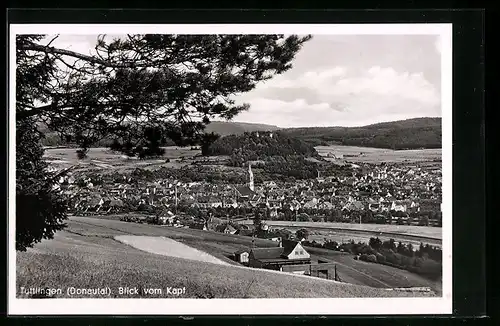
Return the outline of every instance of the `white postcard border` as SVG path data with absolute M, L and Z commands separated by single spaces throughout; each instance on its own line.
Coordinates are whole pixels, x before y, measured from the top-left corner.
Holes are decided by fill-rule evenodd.
M 257 24 L 177 24 L 173 25 L 129 24 L 11 24 L 10 29 L 10 60 L 9 171 L 9 209 L 8 230 L 9 234 L 8 263 L 8 315 L 208 315 L 237 315 L 241 314 L 258 315 L 376 315 L 452 314 L 452 24 Z M 109 34 L 140 33 L 188 34 L 269 34 L 356 35 L 360 34 L 383 35 L 441 35 L 442 123 L 443 219 L 442 236 L 443 262 L 443 296 L 436 298 L 339 298 L 317 299 L 111 299 L 16 299 L 15 204 L 15 94 L 15 34 L 55 34 L 88 35 L 104 33 Z

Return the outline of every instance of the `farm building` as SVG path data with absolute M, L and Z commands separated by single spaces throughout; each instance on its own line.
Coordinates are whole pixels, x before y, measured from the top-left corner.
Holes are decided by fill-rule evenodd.
M 175 220 L 179 220 L 178 219 L 171 211 L 167 211 L 166 213 L 160 215 L 158 219 L 158 223 L 164 225 L 171 225 L 175 224 Z
M 217 227 L 217 231 L 226 234 L 234 234 L 238 231 L 233 226 L 228 223 L 220 225 Z
M 262 268 L 276 270 L 282 270 L 282 267 L 286 265 L 294 265 L 311 264 L 311 259 L 309 254 L 298 241 L 286 240 L 282 240 L 280 247 L 264 248 L 252 248 L 249 254 L 249 267 Z
M 242 264 L 248 264 L 249 262 L 249 250 L 240 250 L 236 252 L 235 253 L 235 261 L 236 261 Z
M 190 224 L 189 228 L 193 229 L 204 230 L 204 231 L 208 230 L 207 223 L 201 222 L 202 223 L 196 222 L 194 222 Z

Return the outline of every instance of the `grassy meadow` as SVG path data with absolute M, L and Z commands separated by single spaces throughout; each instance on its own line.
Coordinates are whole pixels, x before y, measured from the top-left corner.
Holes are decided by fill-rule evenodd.
M 122 154 L 112 151 L 107 148 L 91 148 L 88 153 L 88 157 L 80 161 L 76 155 L 76 148 L 50 148 L 45 150 L 44 158 L 51 164 L 64 168 L 74 166 L 81 170 L 95 169 L 105 171 L 120 171 L 138 168 L 158 168 L 162 167 L 177 168 L 190 164 L 195 156 L 200 154 L 201 150 L 193 150 L 189 147 L 165 147 L 166 153 L 160 158 L 140 160 L 128 158 Z M 171 161 L 166 162 L 167 158 Z
M 369 163 L 377 164 L 384 162 L 389 162 L 393 163 L 400 162 L 413 162 L 426 161 L 441 160 L 442 156 L 442 149 L 427 149 L 405 150 L 396 150 L 376 148 L 336 145 L 332 145 L 330 146 L 319 146 L 315 147 L 319 154 L 326 157 L 329 153 L 333 153 L 336 155 L 343 155 L 345 160 L 350 162 Z M 348 157 L 348 155 L 355 155 L 357 156 Z
M 160 227 L 109 220 L 75 217 L 68 220 L 68 229 L 57 233 L 55 239 L 45 240 L 26 252 L 17 253 L 17 287 L 51 287 L 63 289 L 63 297 L 69 297 L 64 289 L 71 287 L 86 288 L 109 287 L 113 293 L 110 297 L 124 297 L 116 292 L 119 287 L 157 288 L 164 289 L 161 294 L 149 295 L 141 294 L 124 296 L 127 297 L 173 297 L 165 292 L 168 287 L 186 287 L 186 292 L 178 297 L 191 298 L 225 298 L 320 297 L 385 297 L 427 295 L 432 294 L 392 291 L 388 291 L 380 287 L 427 286 L 431 285 L 424 279 L 405 271 L 386 266 L 356 261 L 346 255 L 335 257 L 319 251 L 313 253 L 338 262 L 338 271 L 343 281 L 354 284 L 344 284 L 315 278 L 295 276 L 281 273 L 244 268 L 236 266 L 226 266 L 174 257 L 158 255 L 139 250 L 115 240 L 113 236 L 126 234 L 132 235 L 165 236 L 211 254 L 218 258 L 234 264 L 229 257 L 234 251 L 251 245 L 251 238 L 197 230 Z M 275 244 L 266 240 L 256 240 L 256 246 L 274 246 Z M 75 297 L 87 297 L 83 295 Z
M 179 147 L 171 146 L 165 147 L 166 151 L 162 158 L 139 160 L 126 158 L 121 154 L 110 150 L 106 148 L 90 148 L 87 159 L 78 160 L 74 148 L 49 148 L 45 150 L 45 159 L 50 163 L 62 167 L 67 167 L 75 165 L 80 169 L 125 170 L 138 167 L 147 169 L 165 167 L 177 168 L 193 163 L 201 153 L 200 149 L 193 150 L 189 147 Z M 441 149 L 403 150 L 396 150 L 348 146 L 333 145 L 331 146 L 321 146 L 315 147 L 317 151 L 320 155 L 325 157 L 330 153 L 346 155 L 359 155 L 354 157 L 344 157 L 343 161 L 366 163 L 397 162 L 430 162 L 441 159 Z M 211 160 L 218 160 L 212 156 Z M 170 162 L 165 162 L 168 158 Z

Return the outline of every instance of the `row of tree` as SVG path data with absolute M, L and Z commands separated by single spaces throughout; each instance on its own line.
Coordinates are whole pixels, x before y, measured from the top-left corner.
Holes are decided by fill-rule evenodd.
M 421 243 L 419 247 L 415 249 L 411 243 L 405 244 L 401 242 L 396 243 L 394 239 L 383 241 L 378 238 L 370 238 L 369 243 L 358 242 L 358 244 L 352 240 L 341 244 L 331 240 L 320 243 L 313 241 L 304 241 L 303 245 L 311 247 L 321 248 L 346 252 L 356 255 L 355 258 L 369 262 L 384 264 L 403 269 L 422 275 L 431 279 L 439 279 L 442 274 L 442 252 L 441 248 Z

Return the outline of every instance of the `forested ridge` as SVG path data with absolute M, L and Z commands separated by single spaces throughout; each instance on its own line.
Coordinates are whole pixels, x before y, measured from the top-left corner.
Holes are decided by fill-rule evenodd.
M 289 136 L 280 132 L 253 132 L 240 135 L 231 135 L 220 138 L 210 145 L 207 150 L 207 155 L 216 156 L 229 156 L 228 165 L 240 167 L 246 165 L 249 161 L 253 161 L 253 165 L 256 169 L 260 169 L 266 176 L 271 176 L 271 179 L 287 180 L 302 179 L 309 179 L 317 177 L 319 170 L 325 171 L 329 169 L 328 174 L 337 174 L 351 169 L 328 164 L 324 161 L 313 146 L 297 138 Z M 311 161 L 310 158 L 317 159 Z
M 405 120 L 388 122 L 359 127 L 316 127 L 280 129 L 273 125 L 233 122 L 223 122 L 215 121 L 206 126 L 206 132 L 212 132 L 221 136 L 234 135 L 240 135 L 246 132 L 265 131 L 279 131 L 283 135 L 299 139 L 312 146 L 329 145 L 339 145 L 397 149 L 441 148 L 441 118 L 416 118 Z M 44 134 L 43 145 L 48 146 L 73 146 L 63 139 L 55 133 L 50 131 L 44 126 L 40 124 L 39 129 Z M 93 144 L 94 147 L 109 147 L 113 142 L 112 137 L 107 137 Z M 163 146 L 171 146 L 176 144 L 171 140 L 166 138 Z
M 263 160 L 269 157 L 282 156 L 290 156 L 319 157 L 314 147 L 297 138 L 288 136 L 278 132 L 253 132 L 240 135 L 229 135 L 218 139 L 208 147 L 207 154 L 213 156 L 230 156 L 234 159 L 244 162 L 254 160 Z
M 441 148 L 441 118 L 417 118 L 405 120 L 381 123 L 360 127 L 319 127 L 297 128 L 282 129 L 281 132 L 290 136 L 299 138 L 305 142 L 314 146 L 326 145 L 339 145 L 369 147 L 379 148 L 402 149 L 437 148 Z

